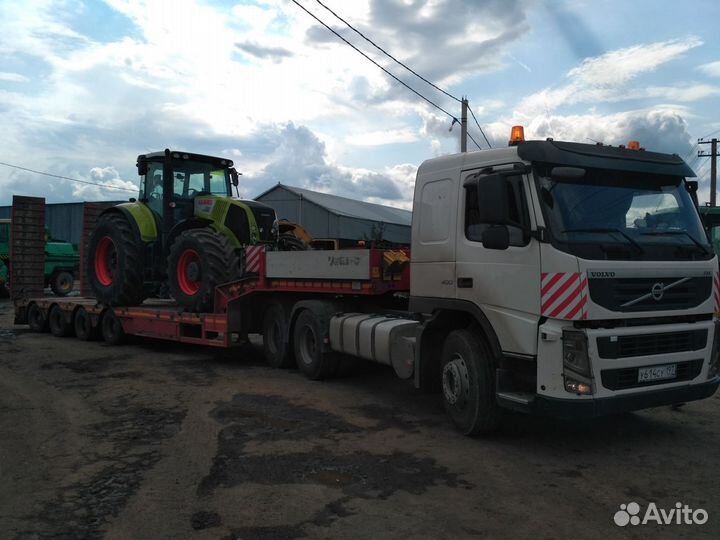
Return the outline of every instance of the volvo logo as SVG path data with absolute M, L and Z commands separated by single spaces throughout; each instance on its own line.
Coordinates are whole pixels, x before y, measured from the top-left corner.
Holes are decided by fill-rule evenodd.
M 651 290 L 651 294 L 652 298 L 656 301 L 660 301 L 663 297 L 665 288 L 663 283 L 656 283 L 652 286 Z

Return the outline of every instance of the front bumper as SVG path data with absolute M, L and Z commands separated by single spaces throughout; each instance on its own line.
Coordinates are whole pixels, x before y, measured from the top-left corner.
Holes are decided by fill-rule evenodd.
M 565 399 L 536 395 L 522 410 L 527 413 L 563 417 L 591 417 L 615 414 L 625 412 L 704 399 L 713 395 L 720 385 L 720 376 L 704 382 L 658 390 L 653 390 L 602 398 L 582 399 Z M 516 411 L 518 406 L 512 406 Z

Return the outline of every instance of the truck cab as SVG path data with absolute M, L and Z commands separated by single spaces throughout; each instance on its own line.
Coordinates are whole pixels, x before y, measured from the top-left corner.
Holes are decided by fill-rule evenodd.
M 700 399 L 712 395 L 719 385 L 717 352 L 718 264 L 693 202 L 694 173 L 679 156 L 645 151 L 635 144 L 628 148 L 563 142 L 518 140 L 506 148 L 439 157 L 424 162 L 418 170 L 413 211 L 410 310 L 427 316 L 417 348 L 416 384 L 423 386 L 441 385 L 446 406 L 464 432 L 483 430 L 481 414 L 494 415 L 497 407 L 574 416 L 603 414 Z M 447 352 L 448 335 L 460 328 L 472 337 L 464 358 L 461 350 Z M 482 405 L 483 394 L 494 394 L 494 398 Z

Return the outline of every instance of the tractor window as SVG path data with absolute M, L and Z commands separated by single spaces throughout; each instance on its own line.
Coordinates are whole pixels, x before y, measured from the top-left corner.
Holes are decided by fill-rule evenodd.
M 148 165 L 148 170 L 145 179 L 145 198 L 149 207 L 162 216 L 163 200 L 163 163 L 151 162 Z
M 175 198 L 192 198 L 202 193 L 226 196 L 229 195 L 229 172 L 225 169 L 217 169 L 213 170 L 213 165 L 207 163 L 195 161 L 178 161 L 173 164 L 173 187 Z

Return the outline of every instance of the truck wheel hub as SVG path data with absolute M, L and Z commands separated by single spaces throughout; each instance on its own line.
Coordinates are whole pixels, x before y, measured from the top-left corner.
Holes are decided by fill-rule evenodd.
M 465 402 L 469 387 L 469 374 L 464 360 L 461 356 L 457 356 L 443 367 L 442 382 L 443 393 L 446 400 L 450 405 L 460 404 Z

